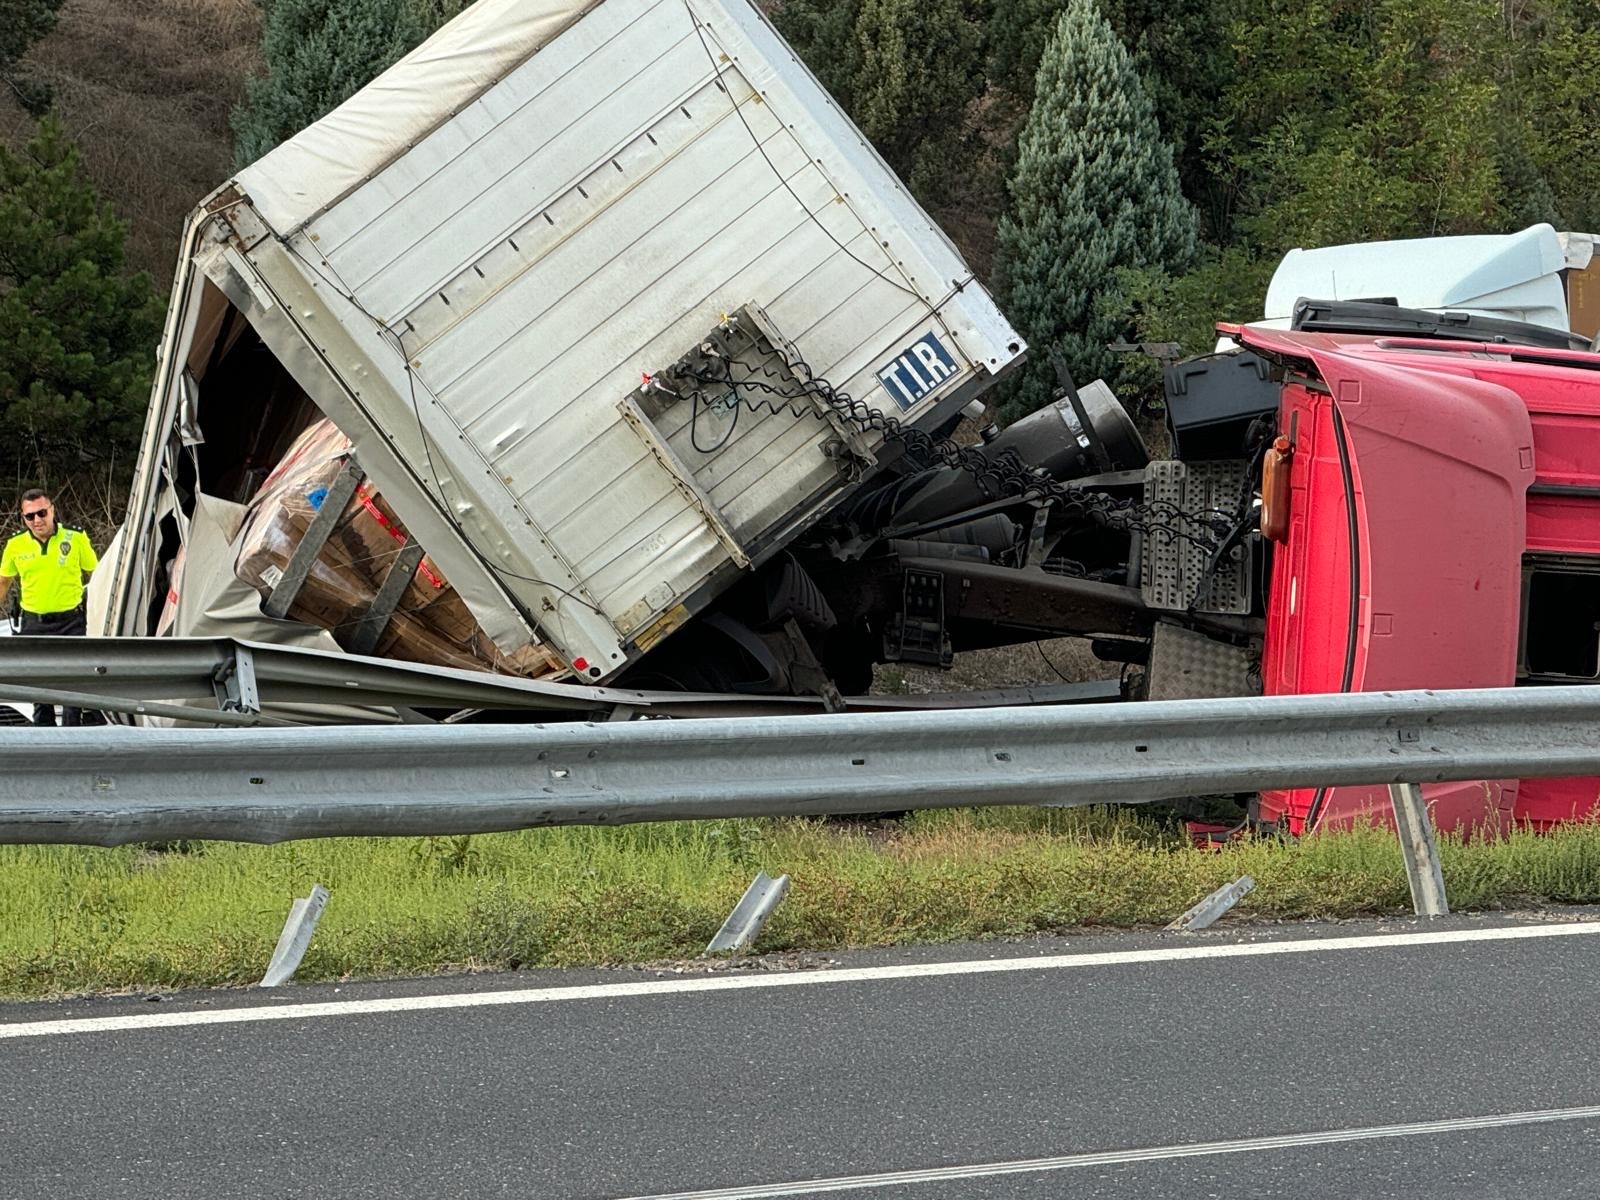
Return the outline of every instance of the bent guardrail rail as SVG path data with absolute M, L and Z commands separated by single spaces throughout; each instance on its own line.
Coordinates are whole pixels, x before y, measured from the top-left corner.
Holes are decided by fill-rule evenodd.
M 641 714 L 689 717 L 780 715 L 823 710 L 825 702 L 814 696 L 702 694 L 677 691 L 651 691 L 529 679 L 310 648 L 272 645 L 229 638 L 115 638 L 29 637 L 0 641 L 0 700 L 65 704 L 138 718 L 157 717 L 190 724 L 247 727 L 318 724 L 395 724 L 401 710 L 464 708 L 543 713 L 548 719 L 599 717 L 626 719 Z M 847 697 L 849 711 L 1099 703 L 1120 698 L 1116 680 L 1037 685 L 935 695 Z

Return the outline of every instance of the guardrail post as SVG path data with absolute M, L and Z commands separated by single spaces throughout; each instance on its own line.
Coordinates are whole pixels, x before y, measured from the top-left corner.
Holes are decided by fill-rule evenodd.
M 230 657 L 215 668 L 212 679 L 220 711 L 259 715 L 261 709 L 260 696 L 255 672 L 253 651 L 247 646 L 235 644 Z
M 705 950 L 704 955 L 744 950 L 751 944 L 789 888 L 789 876 L 785 874 L 774 880 L 763 871 L 758 873 L 751 885 Z
M 1388 785 L 1415 913 L 1420 916 L 1446 916 L 1449 911 L 1433 828 L 1420 787 L 1413 782 Z
M 303 958 L 329 897 L 329 892 L 319 884 L 314 886 L 309 896 L 295 899 L 267 970 L 258 986 L 263 987 L 277 987 L 289 982 Z
M 1244 875 L 1210 894 L 1165 927 L 1169 931 L 1191 932 L 1206 929 L 1216 922 L 1256 886 L 1252 876 Z

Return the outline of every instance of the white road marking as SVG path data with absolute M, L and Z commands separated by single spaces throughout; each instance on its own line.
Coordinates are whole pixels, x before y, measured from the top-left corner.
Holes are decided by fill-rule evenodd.
M 753 1200 L 933 1183 L 1197 1157 L 1307 1147 L 1372 1140 L 1403 1138 L 1548 1123 L 1600 1119 L 1600 1106 L 1593 1106 L 1254 1138 L 1080 1154 L 1046 1158 L 759 1185 L 630 1197 L 625 1200 Z
M 617 999 L 704 992 L 735 991 L 1177 962 L 1566 937 L 1600 933 L 1600 921 L 1262 942 L 1174 946 L 1153 949 L 873 967 L 755 975 L 719 975 L 638 982 L 286 1004 L 268 1006 L 158 1012 L 133 1015 L 0 1023 L 0 1039 L 331 1017 L 489 1007 L 601 999 Z

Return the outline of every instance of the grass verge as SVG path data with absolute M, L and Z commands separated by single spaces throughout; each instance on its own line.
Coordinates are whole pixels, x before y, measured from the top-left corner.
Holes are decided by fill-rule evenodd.
M 0 996 L 25 997 L 102 990 L 245 984 L 260 978 L 291 900 L 321 882 L 333 896 L 297 980 L 539 965 L 615 964 L 694 956 L 703 948 L 757 870 L 791 874 L 794 887 L 756 943 L 759 951 L 808 950 L 967 939 L 1086 927 L 1131 927 L 1164 923 L 1213 889 L 1247 872 L 1258 884 L 1236 912 L 1270 920 L 1410 912 L 1401 861 L 1392 833 L 1369 829 L 1319 836 L 1301 844 L 1257 839 L 1207 853 L 1188 848 L 1175 831 L 1123 809 L 926 811 L 886 831 L 802 821 L 743 821 L 543 830 L 460 839 L 337 839 L 262 847 L 217 843 L 157 852 L 146 848 L 0 847 Z M 1464 909 L 1600 902 L 1600 826 L 1574 826 L 1545 837 L 1516 832 L 1499 841 L 1446 841 L 1440 850 L 1452 907 Z

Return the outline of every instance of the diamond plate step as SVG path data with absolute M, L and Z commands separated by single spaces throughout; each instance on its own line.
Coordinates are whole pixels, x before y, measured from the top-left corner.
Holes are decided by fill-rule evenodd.
M 1208 514 L 1232 517 L 1245 481 L 1246 464 L 1233 461 L 1190 463 L 1157 460 L 1146 467 L 1144 503 L 1153 509 L 1152 528 L 1143 535 L 1141 562 L 1141 590 L 1146 604 L 1154 609 L 1245 615 L 1251 611 L 1251 548 L 1248 540 L 1233 548 L 1206 581 L 1212 535 L 1195 517 Z
M 1147 700 L 1196 699 L 1252 695 L 1260 690 L 1253 676 L 1253 656 L 1249 649 L 1218 642 L 1200 633 L 1164 622 L 1155 626 L 1147 675 Z

